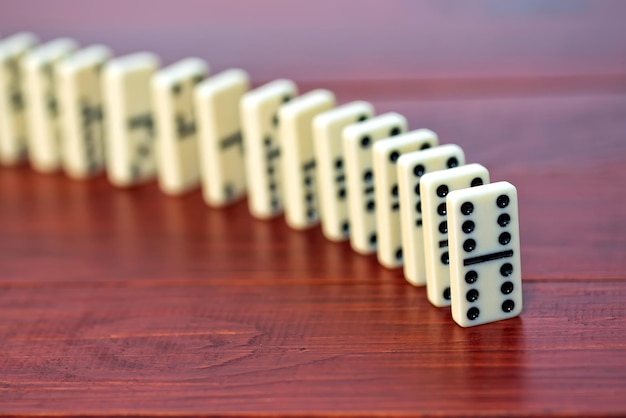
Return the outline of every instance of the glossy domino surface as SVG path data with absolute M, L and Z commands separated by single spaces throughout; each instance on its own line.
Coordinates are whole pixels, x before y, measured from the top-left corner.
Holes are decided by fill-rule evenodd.
M 399 135 L 408 129 L 408 123 L 404 116 L 394 112 L 380 115 L 358 124 L 350 125 L 344 129 L 342 137 L 345 159 L 347 182 L 349 216 L 351 224 L 350 244 L 355 251 L 362 254 L 375 253 L 377 246 L 376 207 L 374 187 L 373 157 L 372 148 L 375 142 Z
M 452 144 L 446 144 L 426 150 L 408 153 L 399 157 L 397 166 L 398 172 L 398 182 L 400 194 L 400 211 L 402 243 L 405 262 L 403 268 L 405 279 L 414 286 L 421 286 L 426 284 L 426 268 L 424 252 L 423 220 L 422 211 L 422 202 L 420 194 L 420 181 L 423 175 L 429 172 L 456 167 L 465 164 L 465 156 L 463 151 L 459 146 Z
M 319 207 L 323 233 L 326 238 L 333 241 L 342 241 L 349 238 L 350 228 L 348 209 L 347 183 L 342 140 L 343 130 L 349 125 L 362 122 L 374 116 L 374 108 L 370 103 L 362 101 L 354 101 L 323 113 L 315 117 L 313 121 L 313 139 L 317 165 L 317 172 L 319 192 Z
M 77 44 L 74 40 L 67 38 L 59 38 L 33 48 L 27 53 L 22 62 L 23 78 L 25 82 L 23 86 L 24 95 L 28 104 L 26 108 L 27 132 L 26 138 L 30 163 L 35 170 L 44 173 L 53 172 L 61 168 L 61 134 L 56 82 L 54 74 L 54 68 L 60 61 L 76 50 Z
M 317 183 L 315 154 L 313 145 L 312 122 L 315 116 L 332 108 L 335 104 L 335 95 L 328 90 L 318 89 L 298 97 L 281 107 L 279 111 L 281 151 L 283 155 L 281 160 L 282 168 L 283 182 L 285 189 L 285 218 L 288 225 L 295 229 L 304 229 L 319 223 L 318 187 Z
M 105 146 L 107 175 L 111 183 L 119 187 L 127 187 L 143 183 L 154 178 L 156 173 L 155 123 L 152 107 L 150 81 L 160 64 L 160 59 L 154 53 L 140 52 L 113 59 L 106 66 L 103 74 L 102 85 L 106 132 Z
M 194 109 L 193 94 L 196 85 L 203 81 L 209 72 L 209 68 L 204 60 L 197 58 L 186 58 L 156 72 L 152 80 L 152 94 L 157 134 L 157 175 L 161 189 L 165 194 L 176 195 L 185 193 L 197 187 L 200 181 L 200 173 L 197 138 L 197 126 Z
M 400 194 L 398 180 L 397 162 L 401 155 L 411 152 L 428 149 L 438 145 L 438 137 L 433 131 L 426 129 L 420 129 L 399 135 L 393 138 L 375 143 L 373 147 L 374 176 L 376 205 L 376 219 L 379 226 L 377 254 L 378 260 L 382 265 L 388 268 L 394 268 L 402 266 L 404 259 L 401 231 L 400 208 Z
M 450 192 L 447 197 L 450 257 L 450 276 L 453 320 L 463 328 L 511 318 L 519 315 L 522 309 L 522 290 L 517 189 L 509 182 L 498 182 L 482 186 Z
M 21 63 L 26 53 L 37 43 L 38 39 L 34 34 L 27 32 L 21 32 L 4 39 L 0 40 L 0 162 L 6 165 L 14 165 L 20 162 L 26 157 L 27 147 L 26 137 L 27 133 L 24 90 L 22 71 L 20 69 Z
M 63 59 L 56 68 L 57 86 L 57 94 L 59 103 L 63 168 L 67 175 L 73 178 L 80 179 L 90 178 L 102 172 L 105 168 L 104 135 L 104 119 L 101 75 L 105 65 L 112 55 L 112 51 L 108 47 L 101 45 L 92 45 L 76 52 Z
M 450 278 L 448 232 L 446 198 L 449 192 L 460 189 L 478 186 L 489 183 L 489 172 L 485 167 L 479 164 L 469 164 L 463 166 L 428 173 L 423 176 L 420 183 L 422 206 L 424 249 L 427 283 L 427 295 L 430 302 L 434 305 L 440 307 L 450 305 Z
M 206 202 L 213 206 L 222 206 L 230 203 L 244 196 L 246 192 L 246 181 L 240 111 L 239 104 L 242 96 L 249 90 L 250 82 L 248 74 L 242 69 L 231 69 L 218 74 L 200 83 L 195 90 L 195 107 L 198 126 L 198 136 L 200 155 L 203 196 Z
M 245 153 L 244 158 L 248 189 L 248 205 L 250 213 L 255 217 L 261 219 L 273 218 L 283 212 L 283 188 L 281 170 L 281 147 L 279 139 L 279 124 L 278 111 L 281 106 L 294 98 L 298 93 L 297 85 L 292 81 L 285 79 L 278 79 L 250 91 L 242 96 L 240 104 L 240 110 Z

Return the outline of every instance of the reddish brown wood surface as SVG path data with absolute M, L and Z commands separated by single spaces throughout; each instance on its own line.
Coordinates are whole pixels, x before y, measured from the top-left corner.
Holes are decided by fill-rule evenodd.
M 203 2 L 50 2 L 45 10 L 33 14 L 36 3 L 0 1 L 0 33 L 30 28 L 45 38 L 68 34 L 85 44 L 101 40 L 121 53 L 144 47 L 162 54 L 167 62 L 189 54 L 209 58 L 216 69 L 239 64 L 251 71 L 256 84 L 277 76 L 295 77 L 303 90 L 329 86 L 342 102 L 358 98 L 372 101 L 379 112 L 394 110 L 406 115 L 412 128 L 427 127 L 439 132 L 443 143 L 457 143 L 465 149 L 468 160 L 488 166 L 493 180 L 508 180 L 519 188 L 525 311 L 520 318 L 465 330 L 452 323 L 449 310 L 432 308 L 423 289 L 406 285 L 401 272 L 383 269 L 374 258 L 356 255 L 348 245 L 325 241 L 318 227 L 302 233 L 288 229 L 283 220 L 256 221 L 248 213 L 245 200 L 220 211 L 204 205 L 199 190 L 179 198 L 164 197 L 154 183 L 128 190 L 113 189 L 103 177 L 83 182 L 34 173 L 29 167 L 0 168 L 0 414 L 20 416 L 47 415 L 222 415 L 226 414 L 313 415 L 626 415 L 626 175 L 626 9 L 622 2 L 485 1 L 473 8 L 454 1 L 432 3 L 288 2 L 210 4 Z

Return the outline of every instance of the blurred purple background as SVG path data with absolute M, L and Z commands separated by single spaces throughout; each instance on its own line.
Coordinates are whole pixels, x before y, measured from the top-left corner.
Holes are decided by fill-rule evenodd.
M 509 77 L 621 75 L 626 71 L 626 1 L 561 0 L 487 0 L 481 1 L 445 0 L 426 2 L 412 0 L 394 1 L 320 0 L 314 1 L 272 0 L 268 1 L 134 0 L 85 1 L 77 0 L 0 0 L 0 35 L 5 36 L 20 30 L 33 31 L 45 40 L 61 36 L 75 37 L 82 45 L 102 43 L 112 47 L 117 55 L 146 49 L 159 53 L 165 64 L 187 56 L 199 56 L 208 60 L 214 72 L 231 67 L 241 67 L 248 70 L 257 83 L 280 77 L 288 77 L 307 82 L 353 80 Z

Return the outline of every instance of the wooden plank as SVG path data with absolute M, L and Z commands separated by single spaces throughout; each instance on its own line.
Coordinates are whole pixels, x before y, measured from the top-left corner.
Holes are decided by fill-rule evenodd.
M 4 285 L 0 297 L 1 370 L 0 411 L 5 414 L 136 414 L 303 413 L 343 413 L 350 414 L 407 413 L 463 415 L 488 414 L 524 415 L 554 412 L 586 415 L 620 413 L 626 409 L 626 353 L 623 336 L 626 331 L 626 283 L 597 282 L 593 283 L 525 283 L 525 311 L 520 318 L 466 330 L 452 323 L 448 309 L 435 309 L 427 303 L 424 290 L 413 288 L 392 277 L 275 278 L 237 273 L 228 277 L 180 278 L 138 284 L 133 281 L 95 286 L 87 281 L 66 286 L 51 285 L 34 288 Z

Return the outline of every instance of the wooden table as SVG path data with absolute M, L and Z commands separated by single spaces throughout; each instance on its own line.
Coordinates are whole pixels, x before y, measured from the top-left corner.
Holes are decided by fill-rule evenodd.
M 448 310 L 429 305 L 423 288 L 408 286 L 399 270 L 386 270 L 372 257 L 357 256 L 348 244 L 325 241 L 318 227 L 302 233 L 288 229 L 283 220 L 257 221 L 249 215 L 245 200 L 223 210 L 206 207 L 198 191 L 176 199 L 162 195 L 155 183 L 129 190 L 114 189 L 103 176 L 83 183 L 58 175 L 40 175 L 25 166 L 0 169 L 0 413 L 17 416 L 50 415 L 343 415 L 626 415 L 626 398 L 626 3 L 620 2 L 563 1 L 433 2 L 292 2 L 168 3 L 143 0 L 134 2 L 0 1 L 0 28 L 3 34 L 29 28 L 45 39 L 68 34 L 84 44 L 100 41 L 120 54 L 146 48 L 161 54 L 165 63 L 193 54 L 210 60 L 214 72 L 237 65 L 249 70 L 256 85 L 278 77 L 295 78 L 303 92 L 316 87 L 332 88 L 341 103 L 356 99 L 371 100 L 379 113 L 394 110 L 406 115 L 412 128 L 427 127 L 439 132 L 442 142 L 462 145 L 470 162 L 479 162 L 490 168 L 492 180 L 509 180 L 519 189 L 525 310 L 520 318 L 470 329 L 455 326 Z

